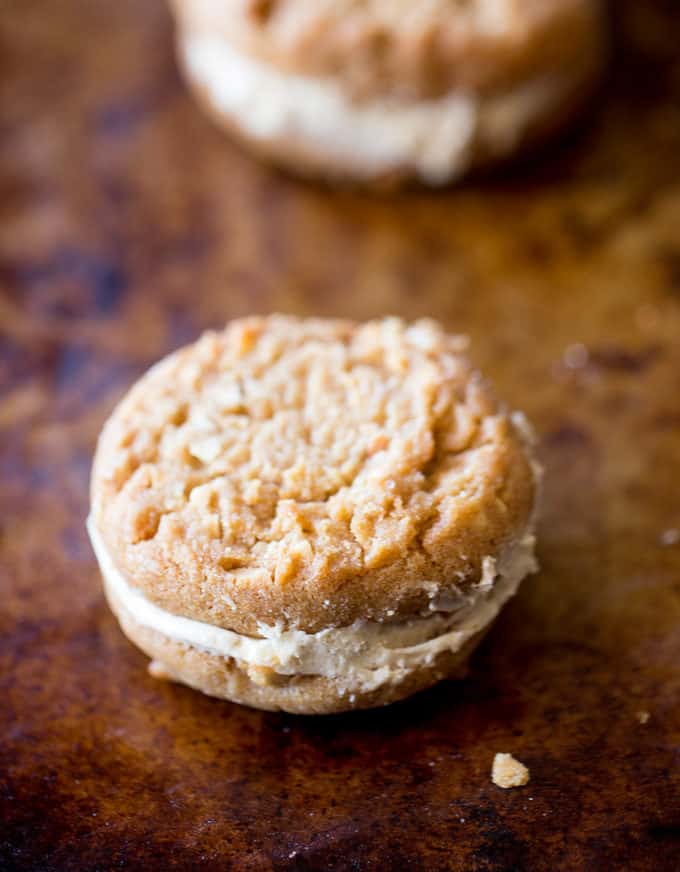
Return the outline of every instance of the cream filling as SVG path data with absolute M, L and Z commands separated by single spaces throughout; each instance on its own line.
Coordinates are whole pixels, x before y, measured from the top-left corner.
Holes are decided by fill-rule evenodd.
M 486 153 L 501 154 L 510 151 L 532 121 L 561 100 L 573 84 L 572 77 L 555 74 L 534 78 L 503 94 L 481 98 L 473 93 L 455 92 L 437 99 L 408 102 L 381 98 L 365 103 L 354 103 L 336 81 L 284 73 L 235 51 L 224 38 L 189 31 L 181 40 L 180 49 L 186 69 L 197 83 L 207 91 L 215 108 L 234 119 L 249 136 L 263 142 L 285 140 L 293 147 L 317 150 L 345 170 L 364 176 L 405 167 L 413 168 L 426 183 L 439 184 L 459 175 L 472 163 L 474 145 L 480 144 Z
M 259 624 L 260 639 L 164 611 L 130 585 L 115 565 L 90 517 L 87 527 L 99 563 L 108 596 L 119 618 L 128 615 L 136 622 L 169 638 L 218 656 L 233 658 L 248 666 L 271 669 L 281 675 L 316 675 L 343 679 L 349 684 L 368 689 L 399 679 L 418 666 L 430 664 L 441 652 L 460 650 L 468 640 L 493 620 L 527 574 L 536 570 L 533 532 L 528 532 L 499 562 L 488 556 L 483 562 L 483 577 L 471 592 L 442 604 L 432 599 L 430 609 L 448 609 L 404 622 L 386 623 L 362 620 L 345 627 L 330 628 L 311 634 L 298 630 Z

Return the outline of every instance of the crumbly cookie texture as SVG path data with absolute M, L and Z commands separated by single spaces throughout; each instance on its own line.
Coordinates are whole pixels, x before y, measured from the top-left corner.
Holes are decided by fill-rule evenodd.
M 530 526 L 536 486 L 525 429 L 498 402 L 463 354 L 466 342 L 427 320 L 408 325 L 395 318 L 366 323 L 273 316 L 240 320 L 159 362 L 133 388 L 110 417 L 99 440 L 92 476 L 92 519 L 121 573 L 152 601 L 170 612 L 257 636 L 259 623 L 314 631 L 359 620 L 396 621 L 437 610 L 443 600 L 473 590 L 482 578 L 484 558 L 500 558 Z
M 407 0 L 329 0 L 240 0 L 234 4 L 218 0 L 172 0 L 181 26 L 186 33 L 210 33 L 228 38 L 233 47 L 284 72 L 337 79 L 357 100 L 388 96 L 410 99 L 437 97 L 452 90 L 499 91 L 537 74 L 566 69 L 594 52 L 602 41 L 602 3 L 597 0 L 437 0 L 416 4 Z
M 494 758 L 492 769 L 492 780 L 495 785 L 505 789 L 523 786 L 529 782 L 530 776 L 528 768 L 510 754 L 506 753 L 497 753 Z

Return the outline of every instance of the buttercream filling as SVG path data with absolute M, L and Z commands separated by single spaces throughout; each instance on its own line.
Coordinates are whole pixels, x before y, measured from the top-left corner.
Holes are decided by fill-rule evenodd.
M 573 76 L 556 73 L 537 76 L 503 93 L 482 96 L 458 90 L 437 99 L 410 101 L 383 98 L 357 103 L 333 80 L 284 73 L 235 51 L 225 39 L 212 34 L 191 32 L 182 38 L 180 48 L 186 68 L 194 80 L 208 93 L 216 109 L 233 118 L 253 138 L 263 142 L 284 140 L 294 148 L 314 149 L 345 168 L 361 175 L 411 166 L 424 181 L 436 185 L 454 177 L 470 166 L 474 144 L 481 141 L 486 152 L 501 154 L 509 152 L 535 118 L 560 101 L 573 85 Z
M 316 675 L 342 679 L 365 688 L 374 687 L 399 678 L 416 667 L 429 664 L 441 653 L 458 651 L 493 620 L 527 574 L 536 570 L 533 533 L 529 531 L 499 560 L 489 557 L 484 558 L 482 578 L 472 590 L 438 601 L 435 594 L 430 602 L 431 614 L 400 622 L 357 621 L 346 627 L 330 627 L 315 633 L 262 624 L 258 625 L 259 637 L 253 637 L 168 612 L 152 602 L 130 583 L 116 566 L 91 518 L 88 530 L 101 570 L 109 600 L 122 621 L 128 616 L 137 623 L 166 637 L 218 656 L 232 658 L 247 666 L 269 669 L 281 675 Z

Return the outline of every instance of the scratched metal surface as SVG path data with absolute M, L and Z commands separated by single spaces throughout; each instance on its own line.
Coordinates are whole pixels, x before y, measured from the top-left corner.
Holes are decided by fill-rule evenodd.
M 300 184 L 261 167 L 229 144 L 193 106 L 175 71 L 169 17 L 157 0 L 63 0 L 59 3 L 5 0 L 0 24 L 0 869 L 45 872 L 122 869 L 291 870 L 678 870 L 680 858 L 680 544 L 672 544 L 680 518 L 680 18 L 671 0 L 618 3 L 619 38 L 612 75 L 593 110 L 564 141 L 509 171 L 439 195 L 414 192 L 390 199 Z M 161 354 L 238 314 L 273 310 L 367 317 L 392 311 L 409 317 L 434 315 L 473 339 L 473 355 L 513 405 L 526 409 L 536 426 L 547 476 L 540 540 L 541 573 L 526 584 L 475 656 L 469 680 L 442 685 L 398 707 L 350 716 L 312 719 L 254 712 L 149 679 L 144 657 L 125 641 L 104 603 L 84 527 L 90 459 L 98 429 L 124 388 Z M 505 793 L 490 783 L 490 761 L 498 750 L 511 751 L 531 768 L 531 784 Z

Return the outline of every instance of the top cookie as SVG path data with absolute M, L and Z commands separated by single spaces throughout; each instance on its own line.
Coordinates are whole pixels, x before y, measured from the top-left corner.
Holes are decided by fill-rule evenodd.
M 522 535 L 530 521 L 536 490 L 525 436 L 462 354 L 466 342 L 426 320 L 408 326 L 396 318 L 367 323 L 276 316 L 233 321 L 222 333 L 211 332 L 152 367 L 119 404 L 102 432 L 92 471 L 92 518 L 119 569 L 154 602 L 171 612 L 247 633 L 256 633 L 258 622 L 295 627 L 310 632 L 363 619 L 396 621 L 426 611 L 437 598 L 479 583 L 485 557 L 498 557 Z
M 180 19 L 188 31 L 222 33 L 235 48 L 282 71 L 313 77 L 330 77 L 342 83 L 346 91 L 362 98 L 391 96 L 410 99 L 439 97 L 453 90 L 470 89 L 479 94 L 504 91 L 536 75 L 561 74 L 573 64 L 592 66 L 591 56 L 601 51 L 603 11 L 600 0 L 437 0 L 415 3 L 405 0 L 240 0 L 219 3 L 214 0 L 171 0 Z

